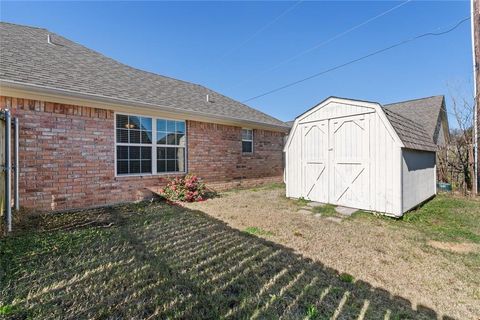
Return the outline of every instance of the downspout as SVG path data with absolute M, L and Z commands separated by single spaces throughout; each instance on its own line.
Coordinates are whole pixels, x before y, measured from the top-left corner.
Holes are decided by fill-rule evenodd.
M 471 30 L 472 46 L 473 68 L 474 95 L 474 139 L 473 143 L 474 147 L 474 167 L 475 183 L 473 187 L 474 194 L 478 194 L 478 106 L 477 102 L 478 98 L 477 85 L 477 71 L 475 43 L 475 6 L 473 2 L 477 0 L 471 0 Z

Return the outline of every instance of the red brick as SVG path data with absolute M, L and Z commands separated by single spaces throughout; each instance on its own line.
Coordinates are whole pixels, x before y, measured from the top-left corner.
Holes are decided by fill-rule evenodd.
M 137 177 L 115 177 L 114 150 L 115 146 L 114 119 L 114 111 L 82 106 L 77 106 L 0 96 L 0 107 L 8 107 L 13 109 L 20 122 L 20 201 L 22 206 L 42 210 L 57 210 L 102 205 L 137 200 L 152 196 L 147 187 L 162 186 L 172 175 L 164 176 L 160 175 Z M 220 189 L 235 186 L 249 186 L 269 181 L 280 181 L 283 173 L 283 133 L 261 130 L 254 130 L 254 154 L 244 155 L 241 151 L 241 128 L 232 126 L 192 121 L 187 121 L 188 147 L 188 168 L 190 172 L 198 175 L 215 188 Z

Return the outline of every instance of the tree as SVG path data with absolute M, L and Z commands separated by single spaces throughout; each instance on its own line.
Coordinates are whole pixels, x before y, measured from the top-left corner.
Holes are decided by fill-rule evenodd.
M 474 145 L 473 141 L 474 135 L 474 118 L 474 105 L 466 99 L 451 95 L 452 99 L 451 115 L 455 118 L 457 125 L 456 129 L 451 130 L 449 144 L 439 151 L 439 176 L 451 182 L 456 188 L 461 189 L 465 193 L 473 191 L 474 173 Z

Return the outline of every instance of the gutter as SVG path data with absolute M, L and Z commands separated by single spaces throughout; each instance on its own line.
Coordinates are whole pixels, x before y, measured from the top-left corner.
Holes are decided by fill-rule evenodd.
M 113 104 L 128 107 L 137 107 L 147 109 L 153 111 L 160 111 L 172 113 L 180 115 L 195 117 L 200 117 L 210 121 L 215 120 L 222 121 L 227 123 L 248 126 L 253 126 L 257 128 L 263 128 L 276 131 L 287 132 L 289 131 L 289 127 L 248 120 L 229 117 L 213 114 L 197 111 L 184 110 L 180 108 L 153 104 L 132 100 L 116 98 L 95 94 L 81 93 L 70 90 L 53 88 L 51 87 L 24 83 L 10 80 L 0 79 L 0 89 L 5 88 L 16 90 L 23 90 L 38 94 L 55 95 L 73 99 L 79 99 L 107 104 Z

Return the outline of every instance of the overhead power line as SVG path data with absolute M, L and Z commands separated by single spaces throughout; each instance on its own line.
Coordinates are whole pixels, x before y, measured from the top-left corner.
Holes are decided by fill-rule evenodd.
M 219 59 L 223 59 L 229 55 L 243 47 L 261 33 L 270 27 L 291 11 L 301 4 L 304 0 L 299 0 L 289 7 L 279 15 L 269 22 L 252 34 L 252 35 L 242 42 L 237 46 L 228 51 L 219 58 Z
M 453 31 L 459 27 L 462 24 L 470 19 L 470 17 L 466 17 L 458 22 L 452 27 L 445 31 L 436 33 L 434 32 L 430 32 L 419 35 L 402 41 L 387 47 L 378 50 L 371 53 L 349 61 L 322 71 L 314 74 L 307 77 L 287 84 L 250 98 L 241 102 L 245 103 L 251 101 L 293 86 L 317 77 L 344 67 L 376 55 L 392 49 L 403 45 L 421 38 L 432 36 L 439 36 L 444 35 Z
M 403 2 L 364 21 L 352 27 L 337 34 L 332 37 L 320 42 L 313 46 L 309 48 L 304 50 L 293 56 L 284 60 L 264 71 L 259 73 L 260 74 L 253 75 L 229 88 L 233 88 L 245 83 L 253 79 L 270 72 L 278 68 L 303 56 L 328 44 L 333 41 L 338 39 L 359 28 L 379 18 L 384 16 L 393 11 L 405 5 L 414 0 L 407 0 Z

